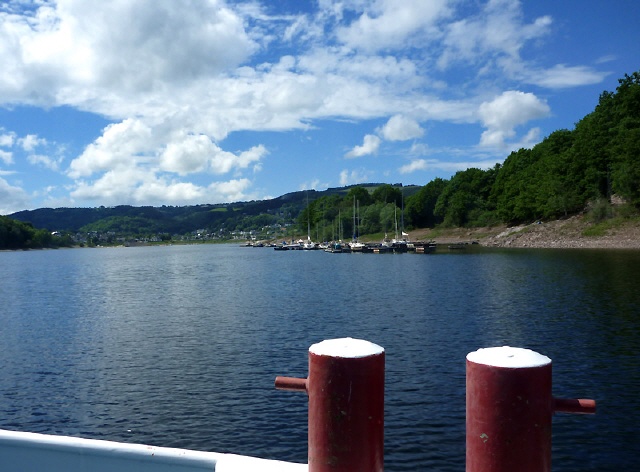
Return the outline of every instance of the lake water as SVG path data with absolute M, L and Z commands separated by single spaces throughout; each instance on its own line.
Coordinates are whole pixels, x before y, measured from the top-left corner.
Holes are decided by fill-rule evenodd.
M 599 402 L 596 416 L 556 414 L 553 426 L 553 471 L 619 471 L 635 469 L 640 448 L 640 428 L 636 419 L 640 406 L 640 252 L 619 251 L 474 250 L 469 252 L 416 255 L 334 254 L 219 245 L 0 252 L 0 428 L 250 455 L 306 463 L 307 396 L 273 389 L 276 375 L 307 377 L 308 346 L 322 340 L 349 336 L 373 341 L 386 349 L 385 434 L 385 469 L 389 471 L 463 471 L 465 459 L 465 356 L 478 348 L 505 345 L 530 348 L 553 359 L 554 396 L 592 398 Z

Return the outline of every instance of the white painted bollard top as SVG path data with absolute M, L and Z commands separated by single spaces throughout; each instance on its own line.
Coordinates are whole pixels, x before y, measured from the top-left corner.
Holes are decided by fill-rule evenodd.
M 309 348 L 309 352 L 316 355 L 343 358 L 362 358 L 380 354 L 384 352 L 384 348 L 378 345 L 365 340 L 356 339 L 348 337 L 343 338 L 327 340 L 314 344 Z
M 504 346 L 502 347 L 482 348 L 467 355 L 467 360 L 471 362 L 495 367 L 512 368 L 525 368 L 540 367 L 551 363 L 551 359 L 534 351 L 527 349 Z

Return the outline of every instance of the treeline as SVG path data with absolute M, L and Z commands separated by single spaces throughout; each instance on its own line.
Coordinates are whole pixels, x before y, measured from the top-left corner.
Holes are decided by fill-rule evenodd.
M 560 218 L 583 211 L 588 205 L 600 212 L 601 217 L 607 216 L 612 195 L 616 195 L 627 202 L 633 210 L 640 208 L 640 71 L 620 79 L 616 92 L 603 92 L 594 111 L 580 120 L 572 131 L 565 129 L 556 131 L 531 149 L 521 149 L 510 154 L 503 164 L 488 170 L 470 169 L 456 173 L 450 180 L 435 179 L 406 201 L 406 218 L 412 227 L 430 227 L 440 224 L 451 226 L 484 226 L 499 223 L 511 224 Z
M 231 237 L 234 231 L 261 231 L 270 235 L 266 227 L 283 227 L 291 238 L 309 234 L 316 240 L 343 239 L 359 234 L 393 233 L 397 230 L 441 226 L 467 227 L 522 223 L 560 218 L 581 212 L 588 206 L 602 219 L 611 214 L 611 197 L 616 195 L 628 203 L 627 208 L 634 212 L 640 208 L 640 71 L 620 79 L 616 92 L 602 92 L 595 110 L 579 121 L 573 130 L 562 129 L 554 132 L 531 149 L 521 149 L 510 154 L 502 164 L 486 170 L 472 168 L 458 172 L 449 179 L 435 179 L 422 187 L 382 184 L 367 184 L 317 191 L 313 190 L 290 193 L 271 200 L 177 207 L 119 207 L 41 209 L 15 213 L 10 217 L 32 224 L 31 228 L 45 228 L 54 231 L 113 233 L 120 236 L 179 235 L 203 229 L 221 239 Z M 6 241 L 14 241 L 19 230 L 14 228 L 3 232 Z M 28 237 L 22 241 L 35 241 L 46 238 L 43 232 L 39 237 Z
M 74 243 L 69 236 L 61 236 L 53 235 L 50 231 L 43 229 L 35 229 L 30 223 L 26 223 L 9 218 L 4 216 L 0 216 L 0 250 L 11 249 L 33 249 L 48 248 L 69 247 Z
M 561 218 L 583 211 L 589 204 L 599 219 L 611 214 L 611 197 L 615 194 L 627 202 L 634 212 L 640 207 L 640 72 L 620 78 L 616 92 L 602 92 L 596 109 L 577 123 L 573 131 L 565 129 L 556 131 L 531 149 L 522 149 L 511 153 L 503 163 L 487 170 L 472 168 L 457 172 L 450 180 L 436 178 L 411 195 L 402 195 L 400 189 L 387 185 L 378 186 L 371 195 L 364 189 L 353 188 L 345 198 L 323 197 L 313 202 L 299 215 L 298 224 L 300 232 L 310 222 L 312 227 L 325 227 L 341 225 L 349 237 L 353 232 L 351 201 L 355 197 L 361 205 L 356 213 L 356 225 L 363 234 L 394 231 L 398 209 L 403 207 L 403 225 L 406 229 L 432 227 L 439 225 L 451 227 L 474 227 L 521 223 Z
M 403 192 L 402 187 L 394 186 L 387 184 L 378 184 L 374 187 L 356 186 L 351 188 L 344 196 L 339 194 L 322 196 L 310 202 L 308 206 L 302 210 L 297 220 L 297 234 L 306 234 L 309 230 L 311 238 L 323 241 L 332 240 L 357 238 L 360 234 L 370 234 L 382 232 L 393 232 L 398 228 L 402 228 L 402 212 Z
M 80 208 L 44 208 L 22 211 L 9 215 L 13 219 L 29 223 L 37 228 L 46 228 L 52 231 L 69 232 L 80 235 L 91 233 L 109 234 L 127 238 L 146 237 L 153 235 L 186 235 L 203 230 L 220 238 L 230 237 L 233 232 L 259 230 L 269 226 L 283 226 L 290 230 L 309 201 L 313 201 L 322 196 L 331 196 L 344 197 L 356 186 L 348 186 L 320 191 L 313 190 L 293 192 L 268 200 L 185 206 L 137 207 L 126 205 L 112 207 Z M 371 192 L 382 183 L 370 183 L 357 187 Z M 405 196 L 418 189 L 416 186 L 405 187 Z M 306 219 L 303 226 L 306 235 Z

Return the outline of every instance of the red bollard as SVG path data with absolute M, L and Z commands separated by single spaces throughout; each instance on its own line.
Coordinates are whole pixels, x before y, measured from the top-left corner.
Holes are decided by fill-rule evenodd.
M 277 376 L 275 384 L 277 389 L 307 391 L 309 398 L 308 459 L 309 472 L 383 472 L 384 424 L 384 348 L 366 341 L 349 338 L 322 341 L 309 347 L 309 379 L 299 379 Z
M 466 363 L 467 367 L 466 382 L 467 387 L 466 406 L 467 411 L 466 424 L 466 472 L 551 472 L 551 422 L 554 411 L 577 413 L 595 413 L 595 404 L 594 400 L 568 400 L 554 399 L 551 392 L 552 378 L 551 359 L 530 350 L 505 346 L 478 350 L 468 354 Z

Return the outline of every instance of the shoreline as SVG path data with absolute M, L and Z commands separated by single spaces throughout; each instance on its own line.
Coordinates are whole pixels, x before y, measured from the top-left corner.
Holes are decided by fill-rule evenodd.
M 421 229 L 410 232 L 410 238 L 414 240 L 431 240 L 438 244 L 475 243 L 485 247 L 508 248 L 576 249 L 631 249 L 640 250 L 640 221 L 634 220 L 627 221 L 603 231 L 600 235 L 592 236 L 585 235 L 585 231 L 594 228 L 593 224 L 585 219 L 584 215 L 578 215 L 562 220 L 557 220 L 546 222 L 539 222 L 511 227 L 503 226 L 479 228 Z

